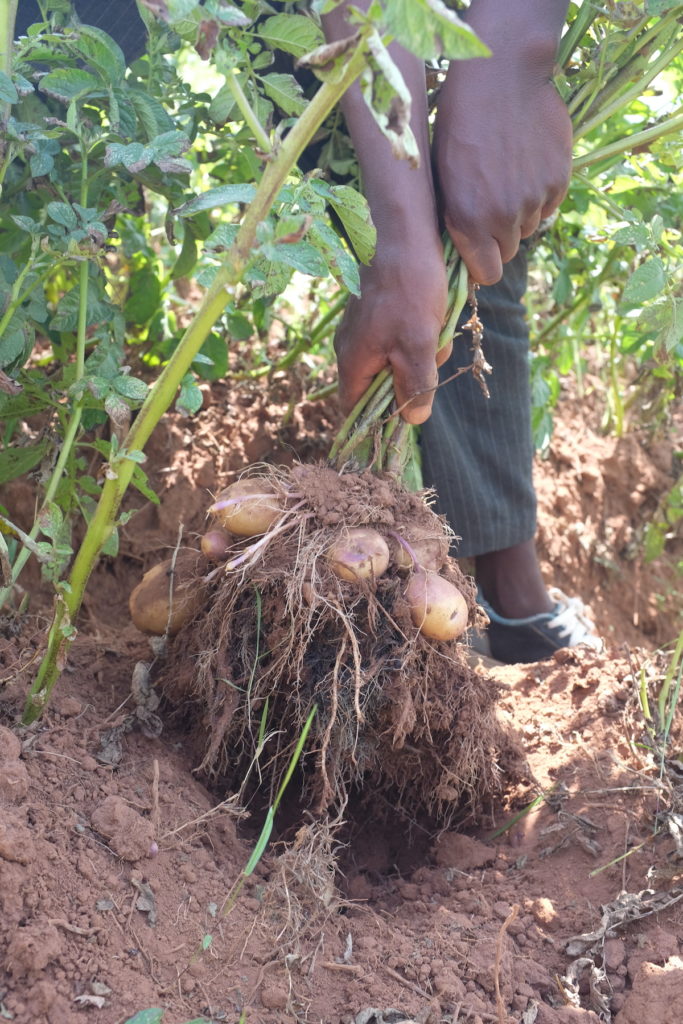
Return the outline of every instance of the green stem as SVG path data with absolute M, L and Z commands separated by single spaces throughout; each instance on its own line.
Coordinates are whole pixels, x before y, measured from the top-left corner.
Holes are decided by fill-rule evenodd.
M 558 53 L 557 61 L 560 67 L 565 67 L 579 42 L 588 30 L 598 14 L 598 6 L 590 2 L 583 2 L 580 7 L 574 20 L 562 37 Z
M 68 584 L 56 608 L 46 651 L 27 699 L 23 720 L 27 724 L 39 717 L 61 672 L 73 638 L 72 631 L 63 632 L 63 625 L 68 615 L 68 626 L 79 610 L 86 584 L 102 549 L 115 526 L 118 510 L 131 479 L 135 463 L 125 456 L 127 452 L 141 451 L 155 427 L 172 402 L 181 381 L 242 277 L 255 244 L 258 225 L 267 215 L 278 193 L 302 152 L 343 94 L 361 72 L 366 63 L 364 39 L 362 35 L 338 81 L 327 81 L 322 85 L 280 147 L 275 157 L 266 167 L 254 198 L 247 211 L 234 244 L 170 360 L 151 388 L 123 444 L 121 452 L 110 469 L 112 478 L 106 480 L 95 512 L 72 566 Z
M 39 240 L 34 239 L 31 250 L 31 254 L 28 260 L 19 273 L 12 287 L 9 303 L 4 313 L 0 319 L 0 339 L 2 338 L 12 318 L 23 302 L 25 297 L 21 292 L 22 286 L 27 276 L 33 271 L 34 267 L 33 258 L 39 245 Z
M 18 0 L 0 0 L 0 68 L 6 75 L 11 76 L 12 72 L 12 62 L 15 24 Z M 10 105 L 5 103 L 2 108 L 2 120 L 6 119 Z
M 28 534 L 30 540 L 34 542 L 40 531 L 40 514 L 54 499 L 73 450 L 82 419 L 82 407 L 80 399 L 74 407 L 65 432 L 61 448 L 48 483 L 41 507 Z M 89 262 L 84 258 L 79 269 L 79 301 L 77 327 L 75 372 L 75 383 L 83 378 L 85 371 L 85 356 L 87 337 L 87 318 L 89 275 Z M 4 606 L 31 553 L 30 548 L 23 546 L 12 568 L 12 584 L 0 591 L 0 609 Z M 88 203 L 88 152 L 83 144 L 81 150 L 81 173 L 80 204 L 85 208 Z M 0 337 L 4 326 L 0 322 Z M 51 267 L 45 273 L 49 273 L 55 268 Z
M 683 666 L 683 630 L 678 637 L 675 649 L 672 657 L 658 697 L 658 714 L 659 718 L 658 725 L 660 729 L 664 727 L 666 719 L 667 705 L 674 677 L 680 662 Z
M 650 144 L 665 135 L 677 131 L 683 127 L 683 111 L 676 111 L 665 120 L 644 130 L 619 139 L 612 143 L 577 157 L 573 160 L 573 171 L 578 172 L 601 161 L 618 157 L 636 148 Z
M 335 381 L 313 392 L 308 393 L 305 397 L 307 402 L 316 402 L 330 397 L 338 391 L 338 382 Z
M 633 85 L 604 106 L 586 121 L 576 126 L 574 132 L 574 141 L 578 140 L 606 122 L 627 104 L 639 98 L 643 93 L 647 85 L 674 60 L 677 55 L 683 51 L 683 39 L 678 37 L 676 41 L 662 51 L 659 56 L 649 67 L 644 75 L 639 76 L 637 80 Z
M 336 436 L 328 457 L 330 461 L 335 461 L 339 452 L 347 439 L 357 420 L 371 399 L 390 375 L 390 371 L 386 369 L 376 375 L 366 391 L 345 419 Z
M 230 71 L 226 76 L 226 84 L 255 139 L 262 152 L 267 153 L 272 153 L 272 145 L 269 137 L 259 120 L 242 88 L 238 78 L 234 72 Z
M 624 406 L 621 394 L 621 383 L 619 375 L 618 359 L 619 351 L 616 330 L 612 334 L 610 341 L 610 349 L 609 358 L 610 362 L 609 369 L 610 383 L 612 395 L 612 403 L 614 422 L 614 432 L 616 437 L 620 439 L 623 435 L 624 425 Z
M 578 124 L 587 118 L 591 112 L 603 106 L 621 89 L 630 82 L 636 80 L 648 64 L 649 54 L 645 54 L 639 49 L 636 53 L 631 55 L 622 66 L 611 64 L 606 80 L 602 78 L 602 73 L 592 80 L 592 88 L 587 99 L 582 103 L 574 101 L 568 108 L 574 122 Z M 618 60 L 619 54 L 614 54 L 614 61 Z
M 347 293 L 343 292 L 336 302 L 332 305 L 328 311 L 317 323 L 310 333 L 310 337 L 312 344 L 316 344 L 325 337 L 328 327 L 345 307 L 348 299 Z

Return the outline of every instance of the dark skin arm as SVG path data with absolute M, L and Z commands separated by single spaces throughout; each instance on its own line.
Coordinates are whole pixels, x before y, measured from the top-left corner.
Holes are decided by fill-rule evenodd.
M 472 277 L 479 284 L 493 284 L 502 277 L 503 264 L 514 258 L 521 239 L 532 235 L 540 221 L 554 212 L 566 193 L 571 171 L 572 127 L 566 108 L 552 82 L 553 64 L 568 5 L 566 0 L 473 0 L 466 19 L 492 51 L 492 57 L 452 62 L 440 95 L 434 137 L 434 155 L 442 215 L 449 232 Z
M 440 97 L 433 144 L 438 200 L 430 162 L 424 70 L 420 61 L 396 45 L 391 51 L 413 96 L 412 124 L 422 158 L 419 170 L 395 159 L 355 86 L 347 94 L 342 105 L 360 162 L 364 186 L 378 234 L 376 253 L 370 266 L 361 269 L 361 297 L 350 301 L 336 339 L 342 407 L 349 412 L 379 369 L 392 367 L 399 407 L 409 402 L 401 415 L 411 423 L 422 423 L 431 413 L 437 364 L 447 357 L 449 348 L 436 352 L 446 307 L 446 284 L 438 223 L 442 217 L 475 282 L 490 284 L 501 278 L 503 264 L 515 256 L 521 238 L 532 234 L 541 219 L 556 209 L 566 190 L 571 166 L 571 127 L 568 114 L 551 81 L 552 66 L 568 3 L 564 0 L 473 0 L 467 14 L 470 23 L 494 52 L 492 57 L 452 63 Z M 328 39 L 338 39 L 349 32 L 343 4 L 323 21 Z
M 422 423 L 430 414 L 436 377 L 436 347 L 446 310 L 447 286 L 431 168 L 424 67 L 421 61 L 398 46 L 392 46 L 390 51 L 404 77 L 413 98 L 411 123 L 420 151 L 420 168 L 412 168 L 406 160 L 397 160 L 365 104 L 358 86 L 352 86 L 341 103 L 358 156 L 365 191 L 377 232 L 377 247 L 370 267 L 361 267 L 361 297 L 350 299 L 335 341 L 339 370 L 340 397 L 343 408 L 350 411 L 379 371 L 390 365 L 399 407 L 415 396 L 402 414 L 411 423 Z M 343 4 L 324 19 L 325 32 L 330 41 L 350 34 Z

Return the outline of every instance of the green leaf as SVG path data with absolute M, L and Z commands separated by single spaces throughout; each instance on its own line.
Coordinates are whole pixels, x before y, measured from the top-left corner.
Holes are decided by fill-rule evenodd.
M 59 332 L 75 331 L 77 327 L 80 299 L 80 289 L 77 284 L 72 290 L 65 294 L 59 302 L 55 313 L 50 322 L 50 328 Z M 99 293 L 91 280 L 87 297 L 86 326 L 102 323 L 112 323 L 114 317 L 118 314 L 118 310 Z
M 22 231 L 31 234 L 37 234 L 40 230 L 40 225 L 35 222 L 32 218 L 24 216 L 11 214 L 12 219 Z
M 328 267 L 325 260 L 314 246 L 304 240 L 298 242 L 269 245 L 265 251 L 267 256 L 272 262 L 284 264 L 306 275 L 320 277 L 328 275 Z
M 125 1024 L 163 1024 L 164 1008 L 152 1008 L 139 1012 L 125 1022 Z
M 200 351 L 199 355 L 208 359 L 207 364 L 195 359 L 192 368 L 201 378 L 212 381 L 220 379 L 226 375 L 228 368 L 228 348 L 225 340 L 217 334 L 211 333 L 204 343 Z
M 115 390 L 124 397 L 134 401 L 144 401 L 148 392 L 148 385 L 144 382 L 134 377 L 126 375 L 122 375 L 115 378 L 112 383 Z
M 357 264 L 351 255 L 344 247 L 336 232 L 325 223 L 314 223 L 309 230 L 308 238 L 323 255 L 333 275 L 346 288 L 355 295 L 360 295 L 360 278 Z
M 114 558 L 118 557 L 120 543 L 119 532 L 117 528 L 113 527 L 102 547 L 102 554 Z
M 660 15 L 668 11 L 679 7 L 683 7 L 681 0 L 646 0 L 646 9 L 649 14 L 656 15 Z
M 296 57 L 300 57 L 321 45 L 325 42 L 322 32 L 310 18 L 297 14 L 279 14 L 267 19 L 263 24 L 259 26 L 258 39 L 272 47 L 280 49 Z
M 11 79 L 6 72 L 0 70 L 0 102 L 7 104 L 13 104 L 17 102 L 19 97 L 15 86 Z
M 47 212 L 51 219 L 63 226 L 69 231 L 75 230 L 78 225 L 78 220 L 75 213 L 70 205 L 66 203 L 54 201 L 47 204 Z
M 649 232 L 647 227 L 642 224 L 634 224 L 622 227 L 616 230 L 611 237 L 615 243 L 620 244 L 643 246 L 647 245 L 649 240 Z
M 139 142 L 134 142 L 127 145 L 116 143 L 108 144 L 105 151 L 105 166 L 110 167 L 122 164 L 132 173 L 137 173 L 149 166 L 154 161 L 154 153 L 151 146 L 146 146 Z
M 60 537 L 64 524 L 64 519 L 62 511 L 57 504 L 51 502 L 41 510 L 37 518 L 40 529 L 46 536 L 55 541 Z
M 197 264 L 198 248 L 196 239 L 188 227 L 186 227 L 180 252 L 171 271 L 170 276 L 174 281 L 180 278 L 189 277 Z
M 80 25 L 78 30 L 79 34 L 78 48 L 85 58 L 88 64 L 97 71 L 106 85 L 111 86 L 120 84 L 126 73 L 126 62 L 123 52 L 118 44 L 104 31 L 91 25 Z
M 657 256 L 647 260 L 636 269 L 627 282 L 622 293 L 621 301 L 623 305 L 638 306 L 657 295 L 666 287 L 666 278 L 664 264 Z
M 271 806 L 268 810 L 266 818 L 257 842 L 245 867 L 243 873 L 246 876 L 250 876 L 253 872 L 261 859 L 266 848 L 273 830 L 274 820 L 274 807 Z
M 174 210 L 175 214 L 182 217 L 193 216 L 200 212 L 232 203 L 244 203 L 251 202 L 255 194 L 255 186 L 251 184 L 230 184 L 215 187 L 190 200 Z
M 69 103 L 73 100 L 79 99 L 91 94 L 102 95 L 102 86 L 93 75 L 81 69 L 75 68 L 66 68 L 47 73 L 40 81 L 39 89 L 43 92 L 65 103 Z
M 463 59 L 490 55 L 490 50 L 476 35 L 473 30 L 440 0 L 384 0 L 385 19 L 388 29 L 404 47 L 424 60 L 444 56 L 450 59 Z
M 224 85 L 214 97 L 209 107 L 208 114 L 209 119 L 215 124 L 222 126 L 228 121 L 236 105 L 235 100 L 228 86 Z
M 0 451 L 0 484 L 4 484 L 31 471 L 42 461 L 49 447 L 49 442 L 45 440 L 36 445 L 9 448 Z
M 175 125 L 159 101 L 144 89 L 140 87 L 129 87 L 126 91 L 126 96 L 133 106 L 142 130 L 142 134 L 149 140 L 156 138 L 162 133 L 174 129 Z
M 372 221 L 369 206 L 365 197 L 349 185 L 332 186 L 329 202 L 341 220 L 358 259 L 365 264 L 370 262 L 374 254 L 376 242 L 376 230 Z
M 192 374 L 187 374 L 181 383 L 179 395 L 176 401 L 176 407 L 179 411 L 187 413 L 191 415 L 197 413 L 203 404 L 203 396 Z
M 144 464 L 147 460 L 146 454 L 141 449 L 134 449 L 128 450 L 122 449 L 120 456 L 121 457 L 140 465 Z
M 110 392 L 105 399 L 104 408 L 107 415 L 112 420 L 114 425 L 120 429 L 124 428 L 130 423 L 131 413 L 130 405 L 126 402 L 114 392 Z
M 265 92 L 283 112 L 289 115 L 298 116 L 305 110 L 307 103 L 300 85 L 293 75 L 274 72 L 264 76 L 258 76 L 263 85 Z
M 131 482 L 134 487 L 145 497 L 154 504 L 159 505 L 160 499 L 149 485 L 148 476 L 138 463 L 134 467 Z
M 248 318 L 243 314 L 238 311 L 233 313 L 229 313 L 227 318 L 228 328 L 231 337 L 237 340 L 247 341 L 254 332 L 254 328 Z
M 131 274 L 129 295 L 123 309 L 126 322 L 138 325 L 144 325 L 153 317 L 159 306 L 161 299 L 161 285 L 151 266 L 145 265 Z

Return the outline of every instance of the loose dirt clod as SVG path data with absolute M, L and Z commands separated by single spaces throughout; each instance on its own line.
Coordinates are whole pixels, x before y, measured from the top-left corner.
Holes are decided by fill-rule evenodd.
M 182 629 L 167 661 L 161 686 L 176 701 L 191 701 L 203 744 L 201 769 L 237 780 L 256 759 L 275 788 L 282 776 L 312 706 L 318 707 L 304 770 L 309 802 L 318 812 L 333 804 L 344 807 L 349 786 L 370 776 L 373 784 L 395 791 L 396 800 L 428 808 L 447 819 L 463 800 L 471 807 L 495 786 L 498 727 L 494 719 L 495 687 L 484 688 L 469 668 L 462 646 L 425 639 L 415 627 L 405 595 L 406 582 L 394 560 L 385 574 L 347 582 L 337 577 L 326 555 L 341 531 L 367 527 L 383 536 L 419 536 L 437 550 L 449 541 L 447 525 L 426 503 L 424 496 L 406 492 L 389 477 L 369 472 L 341 474 L 327 467 L 298 465 L 287 471 L 261 467 L 252 478 L 265 493 L 289 494 L 281 514 L 262 538 L 238 541 L 226 564 L 213 572 L 213 588 L 201 617 Z M 477 621 L 474 584 L 449 560 L 441 574 L 462 593 L 472 623 Z

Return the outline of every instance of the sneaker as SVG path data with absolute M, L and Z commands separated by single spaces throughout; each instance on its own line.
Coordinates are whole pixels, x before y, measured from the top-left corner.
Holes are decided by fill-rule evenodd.
M 602 639 L 597 635 L 594 624 L 587 614 L 585 607 L 579 598 L 570 598 L 557 588 L 549 588 L 549 594 L 555 605 L 552 611 L 518 619 L 507 619 L 497 614 L 479 591 L 477 600 L 487 613 L 490 621 L 486 631 L 471 634 L 471 645 L 474 650 L 504 664 L 529 663 L 549 658 L 560 648 L 583 646 L 601 652 L 604 646 Z

